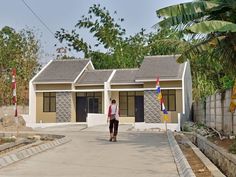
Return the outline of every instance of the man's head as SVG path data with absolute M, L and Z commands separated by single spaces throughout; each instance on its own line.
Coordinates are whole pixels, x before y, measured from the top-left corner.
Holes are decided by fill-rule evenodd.
M 116 104 L 116 100 L 114 98 L 111 103 L 114 104 Z

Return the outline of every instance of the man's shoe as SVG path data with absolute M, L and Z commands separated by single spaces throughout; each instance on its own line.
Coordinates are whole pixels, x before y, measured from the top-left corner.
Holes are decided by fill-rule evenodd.
M 110 137 L 109 141 L 111 142 L 113 139 L 113 137 Z
M 113 142 L 117 142 L 117 140 L 115 136 L 113 139 Z

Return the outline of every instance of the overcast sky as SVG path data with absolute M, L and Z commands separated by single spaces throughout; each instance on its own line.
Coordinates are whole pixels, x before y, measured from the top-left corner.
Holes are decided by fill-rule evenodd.
M 76 22 L 80 19 L 82 15 L 86 15 L 88 11 L 88 8 L 94 4 L 100 4 L 105 7 L 111 12 L 117 11 L 117 17 L 124 18 L 125 20 L 122 25 L 127 31 L 129 35 L 139 32 L 141 28 L 143 28 L 150 31 L 152 26 L 157 22 L 156 10 L 163 7 L 183 2 L 187 2 L 192 0 L 99 0 L 31 0 L 24 0 L 30 7 L 42 20 L 49 28 L 54 33 L 61 28 L 64 28 L 69 30 L 73 29 Z M 55 58 L 56 52 L 56 47 L 53 46 L 58 43 L 61 48 L 63 46 L 54 38 L 53 34 L 49 32 L 23 3 L 22 0 L 1 0 L 0 15 L 0 28 L 7 26 L 13 27 L 17 31 L 27 27 L 32 28 L 37 31 L 42 46 L 43 54 L 40 59 L 42 63 L 45 63 L 51 59 Z M 91 40 L 91 38 L 85 33 L 80 34 L 87 40 Z M 80 56 L 81 55 L 74 52 L 70 55 Z

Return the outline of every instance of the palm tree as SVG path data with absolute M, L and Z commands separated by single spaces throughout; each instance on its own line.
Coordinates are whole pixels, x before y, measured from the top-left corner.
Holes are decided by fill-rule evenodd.
M 174 28 L 179 31 L 181 31 L 191 37 L 196 41 L 186 49 L 178 60 L 179 62 L 183 62 L 187 58 L 198 55 L 209 50 L 209 49 L 213 50 L 214 57 L 218 57 L 222 63 L 228 65 L 229 69 L 235 73 L 236 65 L 236 0 L 196 0 L 196 1 L 184 3 L 167 7 L 157 10 L 157 14 L 159 18 L 164 18 L 155 26 L 159 26 L 162 28 Z

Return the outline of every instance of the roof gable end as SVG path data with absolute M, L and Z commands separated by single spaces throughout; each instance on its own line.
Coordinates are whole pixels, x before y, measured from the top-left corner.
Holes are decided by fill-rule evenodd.
M 83 59 L 72 59 L 74 60 L 68 59 L 70 60 L 53 60 L 39 75 L 35 78 L 33 82 L 36 83 L 73 83 L 74 81 L 77 77 L 84 69 L 90 61 L 91 60 Z

